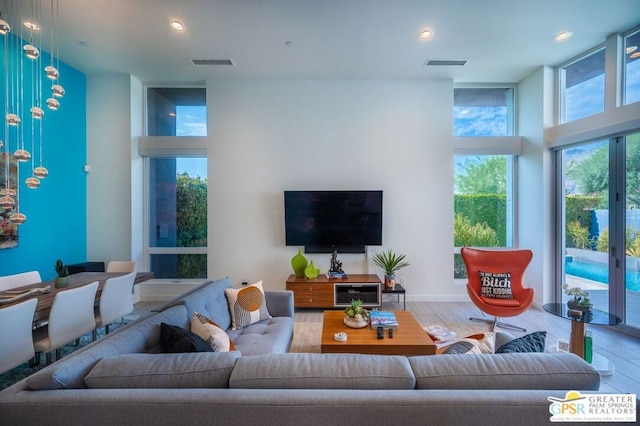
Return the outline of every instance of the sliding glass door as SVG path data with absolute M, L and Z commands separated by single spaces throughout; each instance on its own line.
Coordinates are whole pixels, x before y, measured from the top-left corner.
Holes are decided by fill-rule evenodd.
M 587 143 L 558 151 L 558 181 L 560 213 L 559 218 L 561 236 L 559 245 L 561 257 L 558 261 L 559 271 L 558 296 L 565 303 L 569 297 L 561 289 L 562 284 L 586 291 L 595 308 L 612 313 L 622 318 L 624 325 L 640 331 L 640 210 L 640 134 Z
M 609 284 L 608 267 L 609 201 L 609 141 L 597 141 L 562 151 L 563 186 L 564 252 L 563 258 L 564 274 L 562 282 L 572 288 L 577 287 L 589 293 L 589 297 L 596 309 L 608 311 L 609 300 L 608 295 Z M 569 297 L 563 292 L 561 301 L 566 302 Z

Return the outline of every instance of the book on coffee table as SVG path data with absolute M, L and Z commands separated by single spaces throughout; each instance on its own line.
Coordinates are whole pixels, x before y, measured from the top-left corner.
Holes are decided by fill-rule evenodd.
M 439 324 L 432 324 L 422 328 L 429 334 L 438 349 L 453 343 L 458 338 L 457 333 Z
M 382 327 L 386 329 L 392 329 L 396 330 L 398 327 L 398 323 L 394 313 L 390 311 L 372 311 L 370 314 L 370 320 L 371 328 L 375 329 L 379 327 Z

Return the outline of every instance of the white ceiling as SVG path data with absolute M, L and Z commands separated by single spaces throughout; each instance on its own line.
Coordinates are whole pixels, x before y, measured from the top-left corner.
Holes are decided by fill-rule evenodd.
M 640 0 L 433 0 L 429 1 L 381 0 L 58 0 L 60 9 L 60 59 L 89 75 L 96 73 L 125 73 L 134 75 L 144 82 L 197 82 L 212 78 L 227 79 L 263 78 L 275 79 L 451 79 L 457 82 L 518 82 L 542 65 L 557 65 L 604 41 L 608 35 L 640 24 Z M 469 62 L 463 67 L 424 67 L 426 59 L 463 59 Z M 231 59 L 236 66 L 196 67 L 190 59 Z M 187 30 L 179 34 L 169 28 L 168 21 L 178 18 L 185 24 Z M 573 31 L 573 37 L 565 43 L 554 42 L 553 35 L 564 30 Z M 419 41 L 418 32 L 424 28 L 432 29 L 434 36 L 430 41 Z M 49 17 L 49 1 L 44 0 L 42 16 Z M 43 22 L 45 34 L 49 23 Z

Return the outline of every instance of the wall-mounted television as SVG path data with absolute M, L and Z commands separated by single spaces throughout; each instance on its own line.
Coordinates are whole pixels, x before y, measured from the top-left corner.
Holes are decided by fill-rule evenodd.
M 285 240 L 287 246 L 305 246 L 305 253 L 329 253 L 335 251 L 343 253 L 364 253 L 366 245 L 382 245 L 382 229 L 383 193 L 379 190 L 372 190 L 362 191 L 284 191 L 285 229 Z

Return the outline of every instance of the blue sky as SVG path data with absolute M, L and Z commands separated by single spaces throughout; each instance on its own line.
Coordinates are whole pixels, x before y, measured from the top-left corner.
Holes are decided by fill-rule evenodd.
M 176 113 L 176 136 L 207 136 L 206 106 L 177 106 Z M 178 158 L 176 163 L 177 169 L 177 173 L 187 172 L 189 176 L 207 178 L 207 162 L 206 158 L 197 158 Z

